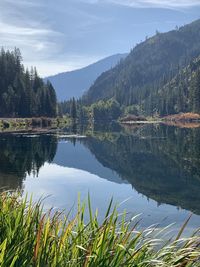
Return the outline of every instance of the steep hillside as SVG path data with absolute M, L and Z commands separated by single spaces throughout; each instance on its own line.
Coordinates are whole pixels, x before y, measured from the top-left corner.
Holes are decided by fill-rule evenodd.
M 194 60 L 200 55 L 200 20 L 197 21 L 175 30 L 165 33 L 158 33 L 153 37 L 148 39 L 144 42 L 136 46 L 124 60 L 114 68 L 102 74 L 95 82 L 83 97 L 84 104 L 91 104 L 97 101 L 114 97 L 121 105 L 129 106 L 130 105 L 139 105 L 139 109 L 145 113 L 150 113 L 154 112 L 154 106 L 150 107 L 150 111 L 146 112 L 147 107 L 146 102 L 160 90 L 174 78 L 180 71 Z M 145 109 L 143 111 L 141 107 Z M 168 113 L 165 110 L 164 113 Z
M 194 60 L 186 67 L 180 70 L 176 76 L 169 82 L 162 87 L 157 87 L 154 93 L 150 94 L 149 97 L 144 100 L 142 109 L 148 114 L 152 114 L 156 112 L 161 115 L 173 114 L 182 112 L 186 113 L 189 112 L 200 113 L 200 56 Z
M 112 67 L 114 67 L 119 61 L 127 56 L 127 54 L 118 54 L 111 56 L 101 60 L 84 68 L 77 70 L 69 72 L 61 73 L 54 76 L 52 76 L 45 78 L 45 80 L 49 80 L 53 85 L 55 88 L 57 95 L 58 100 L 61 101 L 67 100 L 73 97 L 77 98 L 81 97 L 84 92 L 84 91 L 88 90 L 90 86 L 91 86 L 98 76 Z

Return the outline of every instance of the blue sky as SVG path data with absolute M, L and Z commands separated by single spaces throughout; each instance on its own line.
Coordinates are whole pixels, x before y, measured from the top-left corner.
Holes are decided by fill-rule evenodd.
M 25 66 L 36 66 L 40 74 L 44 76 L 83 67 L 104 57 L 117 53 L 127 52 L 146 37 L 154 34 L 156 30 L 163 32 L 188 23 L 196 19 L 200 18 L 200 0 L 0 0 L 0 44 L 7 48 L 20 47 L 24 60 Z

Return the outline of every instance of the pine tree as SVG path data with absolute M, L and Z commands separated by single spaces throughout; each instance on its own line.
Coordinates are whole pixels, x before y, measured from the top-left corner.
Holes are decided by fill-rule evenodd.
M 200 113 L 200 70 L 198 71 L 197 72 L 194 79 L 195 79 L 193 86 L 193 111 L 197 113 Z
M 21 117 L 44 116 L 55 117 L 57 110 L 57 103 L 55 91 L 53 87 L 50 83 L 45 84 L 42 79 L 38 76 L 36 68 L 31 68 L 30 73 L 27 69 L 25 72 L 22 62 L 22 57 L 20 51 L 16 47 L 14 51 L 6 51 L 2 48 L 0 52 L 0 117 Z
M 73 97 L 71 104 L 71 108 L 70 112 L 71 118 L 75 121 L 77 118 L 77 110 L 75 98 Z

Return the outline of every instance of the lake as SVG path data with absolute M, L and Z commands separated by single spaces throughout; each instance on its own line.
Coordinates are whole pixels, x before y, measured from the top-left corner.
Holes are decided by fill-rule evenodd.
M 21 190 L 23 196 L 33 194 L 35 200 L 44 197 L 44 209 L 52 208 L 62 210 L 71 210 L 72 216 L 76 211 L 77 200 L 79 192 L 82 200 L 86 200 L 89 192 L 92 202 L 93 210 L 99 209 L 100 220 L 106 211 L 109 202 L 112 197 L 119 211 L 127 210 L 129 216 L 141 214 L 141 227 L 145 227 L 158 222 L 162 226 L 177 222 L 172 228 L 175 232 L 193 212 L 193 216 L 187 227 L 187 234 L 200 226 L 200 128 L 184 128 L 159 124 L 123 126 L 115 124 L 105 126 L 99 125 L 76 127 L 53 133 L 0 133 L 0 190 Z

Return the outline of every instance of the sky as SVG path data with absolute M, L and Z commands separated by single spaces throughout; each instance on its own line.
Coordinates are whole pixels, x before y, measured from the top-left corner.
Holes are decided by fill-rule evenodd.
M 36 66 L 40 75 L 44 77 L 65 71 L 68 71 L 83 67 L 105 57 L 118 53 L 128 52 L 138 43 L 144 40 L 146 36 L 151 36 L 155 34 L 156 30 L 163 32 L 173 29 L 177 26 L 181 26 L 200 18 L 200 0 L 0 0 L 0 45 L 8 49 L 12 49 L 16 47 L 20 48 L 25 66 Z

